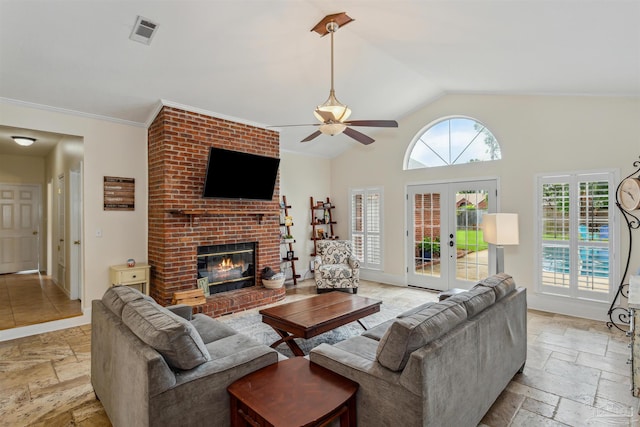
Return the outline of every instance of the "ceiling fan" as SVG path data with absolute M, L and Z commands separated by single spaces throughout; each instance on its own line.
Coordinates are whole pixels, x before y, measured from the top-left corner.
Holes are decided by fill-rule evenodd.
M 398 123 L 393 120 L 348 120 L 351 112 L 347 105 L 340 103 L 335 96 L 334 83 L 334 34 L 339 28 L 354 20 L 344 12 L 336 14 L 328 15 L 321 20 L 311 31 L 315 31 L 322 36 L 330 33 L 331 39 L 331 86 L 328 99 L 314 110 L 314 114 L 320 123 L 307 125 L 290 125 L 293 126 L 319 126 L 319 130 L 314 132 L 300 142 L 306 142 L 314 139 L 322 134 L 331 135 L 331 136 L 343 133 L 363 144 L 367 145 L 373 143 L 374 139 L 352 128 L 360 126 L 365 127 L 398 127 Z

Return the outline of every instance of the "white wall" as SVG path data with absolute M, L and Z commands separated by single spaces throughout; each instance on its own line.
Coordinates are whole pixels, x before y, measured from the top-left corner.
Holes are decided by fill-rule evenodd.
M 505 248 L 505 265 L 519 285 L 527 287 L 529 307 L 586 317 L 605 319 L 608 305 L 600 303 L 579 303 L 538 295 L 535 291 L 533 220 L 535 210 L 534 189 L 534 175 L 545 172 L 615 168 L 623 177 L 634 171 L 633 163 L 640 157 L 640 99 L 634 98 L 522 96 L 446 95 L 400 121 L 398 129 L 372 134 L 376 143 L 356 148 L 331 161 L 331 195 L 336 204 L 346 206 L 350 187 L 383 185 L 385 199 L 384 252 L 385 258 L 384 271 L 377 276 L 381 282 L 406 284 L 405 238 L 406 224 L 405 188 L 408 184 L 452 180 L 498 177 L 501 192 L 500 211 L 520 213 L 520 245 Z M 427 124 L 451 115 L 469 116 L 483 122 L 498 139 L 502 150 L 502 161 L 403 171 L 404 154 L 413 137 Z M 348 228 L 346 209 L 338 212 L 339 233 L 346 236 Z M 640 266 L 640 246 L 636 246 L 632 261 L 632 272 Z M 623 232 L 619 254 L 626 254 L 629 242 Z M 640 234 L 636 231 L 636 242 L 640 241 Z
M 92 300 L 100 298 L 109 285 L 108 274 L 108 265 L 125 263 L 128 258 L 134 258 L 139 262 L 147 261 L 147 133 L 146 128 L 37 108 L 11 104 L 0 104 L 0 124 L 28 129 L 33 129 L 77 136 L 84 140 L 84 230 L 83 235 L 84 279 L 82 308 L 88 312 Z M 103 210 L 103 176 L 119 176 L 136 178 L 135 196 L 136 202 L 135 211 L 117 212 Z M 102 229 L 102 238 L 96 237 L 96 229 Z
M 280 195 L 286 195 L 288 204 L 293 207 L 289 212 L 293 219 L 294 226 L 290 229 L 296 241 L 293 245 L 294 253 L 300 259 L 296 263 L 296 272 L 303 277 L 299 280 L 312 278 L 309 268 L 310 255 L 313 251 L 313 242 L 311 238 L 311 221 L 310 198 L 323 199 L 330 196 L 330 185 L 331 181 L 330 170 L 330 159 L 301 155 L 288 152 L 281 152 L 280 175 Z M 346 207 L 339 206 L 336 211 Z
M 69 171 L 83 160 L 84 145 L 81 137 L 64 135 L 45 159 L 46 181 L 52 183 L 54 190 L 54 196 L 51 201 L 52 223 L 46 225 L 51 228 L 54 244 L 51 252 L 52 260 L 52 278 L 66 294 L 70 296 L 71 274 L 70 264 L 71 256 L 71 208 L 72 204 L 71 181 Z M 65 219 L 64 236 L 57 221 L 59 200 L 57 193 L 60 175 L 64 177 L 65 189 L 59 189 L 63 192 L 65 204 L 64 209 Z M 58 250 L 64 250 L 65 268 L 60 268 L 58 261 Z M 66 243 L 60 245 L 60 249 L 57 248 L 61 238 Z
M 45 177 L 44 172 L 44 162 L 43 158 L 37 157 L 14 155 L 2 155 L 0 158 L 0 182 L 5 183 L 12 183 L 37 184 L 43 186 L 43 194 L 44 192 Z

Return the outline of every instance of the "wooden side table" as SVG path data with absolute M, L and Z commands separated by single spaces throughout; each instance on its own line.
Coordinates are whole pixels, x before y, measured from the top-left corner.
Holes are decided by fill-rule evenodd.
M 129 286 L 140 286 L 143 293 L 149 296 L 150 266 L 147 264 L 137 264 L 133 267 L 129 267 L 125 264 L 121 265 L 115 265 L 109 267 L 110 282 L 112 286 L 120 286 L 124 285 Z
M 325 425 L 332 420 L 340 418 L 340 427 L 356 427 L 356 394 L 358 384 L 302 357 L 296 357 L 265 367 L 238 380 L 229 386 L 231 427 L 254 426 L 300 427 Z

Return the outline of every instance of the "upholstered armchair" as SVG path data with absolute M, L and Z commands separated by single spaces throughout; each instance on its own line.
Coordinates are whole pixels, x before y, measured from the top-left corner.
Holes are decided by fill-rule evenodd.
M 340 240 L 321 240 L 316 243 L 317 254 L 314 259 L 314 276 L 318 293 L 336 290 L 351 290 L 355 295 L 359 284 L 359 261 L 353 254 L 352 245 L 352 241 Z

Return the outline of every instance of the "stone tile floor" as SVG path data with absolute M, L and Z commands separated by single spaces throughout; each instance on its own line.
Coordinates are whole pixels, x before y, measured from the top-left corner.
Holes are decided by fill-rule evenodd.
M 630 369 L 626 362 L 628 355 L 628 340 L 621 331 L 607 329 L 605 323 L 530 310 L 528 317 L 528 358 L 524 373 L 516 376 L 482 420 L 482 426 L 640 426 L 640 418 L 637 414 L 639 402 L 630 392 Z M 90 325 L 86 325 L 0 343 L 0 426 L 110 426 L 109 421 L 99 401 L 95 399 L 90 382 Z M 358 294 L 381 299 L 397 306 L 413 307 L 424 300 L 433 300 L 434 293 L 421 289 L 396 287 L 363 281 Z M 313 281 L 307 280 L 288 290 L 287 301 L 304 298 L 314 294 Z M 247 312 L 231 315 L 239 316 Z
M 12 274 L 0 275 L 0 329 L 7 329 L 82 315 L 80 300 L 71 300 L 53 281 L 49 276 L 41 275 L 36 272 L 27 274 Z

